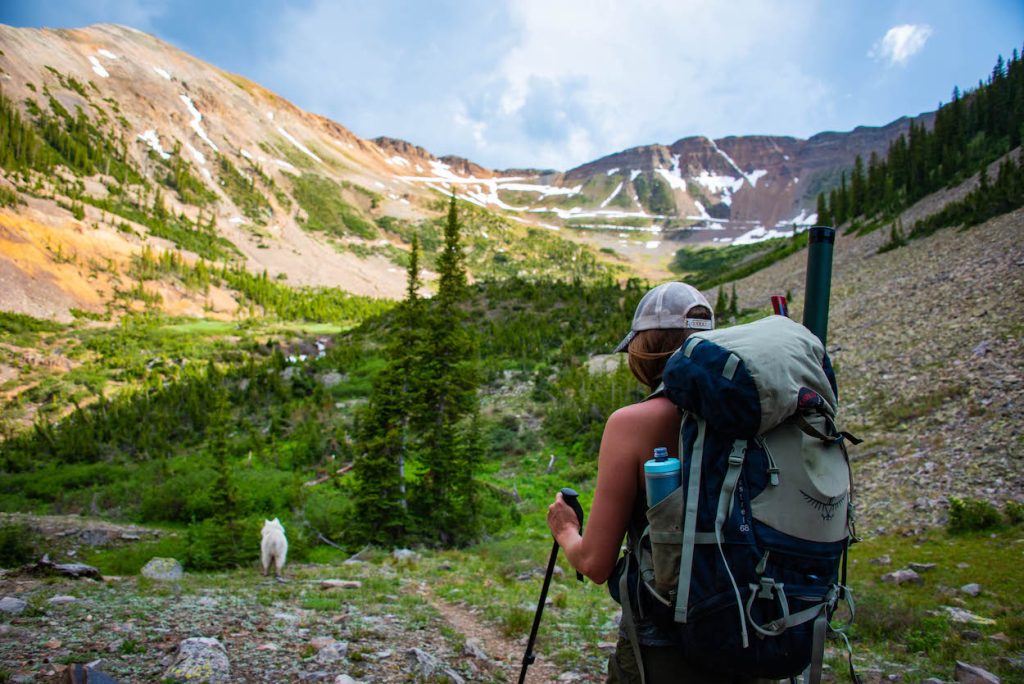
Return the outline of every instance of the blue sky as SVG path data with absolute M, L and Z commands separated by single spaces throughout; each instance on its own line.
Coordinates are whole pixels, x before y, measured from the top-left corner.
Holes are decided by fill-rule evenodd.
M 222 68 L 245 75 L 308 110 L 328 116 L 365 138 L 386 135 L 406 139 L 439 155 L 455 153 L 492 168 L 545 167 L 564 169 L 632 146 L 673 142 L 681 137 L 765 134 L 807 137 L 819 132 L 885 124 L 903 115 L 916 115 L 949 100 L 953 87 L 971 88 L 990 73 L 997 56 L 1024 47 L 1024 3 L 1017 0 L 728 0 L 637 0 L 630 2 L 599 0 L 275 0 L 2 0 L 0 23 L 18 26 L 78 27 L 101 22 L 123 23 L 145 31 Z

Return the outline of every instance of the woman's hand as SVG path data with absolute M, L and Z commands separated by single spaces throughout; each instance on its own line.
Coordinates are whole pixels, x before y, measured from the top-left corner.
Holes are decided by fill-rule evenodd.
M 580 523 L 575 512 L 564 500 L 562 493 L 558 492 L 554 501 L 549 507 L 547 517 L 547 523 L 555 539 L 561 546 L 566 546 L 566 541 L 579 538 Z

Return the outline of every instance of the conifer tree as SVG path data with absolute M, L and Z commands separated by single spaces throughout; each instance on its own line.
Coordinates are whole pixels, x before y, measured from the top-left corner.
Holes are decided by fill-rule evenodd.
M 728 312 L 728 300 L 723 287 L 719 286 L 717 298 L 714 307 L 714 312 L 716 319 L 720 319 Z
M 423 412 L 415 417 L 420 445 L 417 487 L 411 494 L 418 521 L 430 525 L 424 529 L 443 545 L 469 542 L 476 534 L 475 454 L 470 440 L 466 439 L 466 423 L 476 411 L 479 379 L 476 359 L 478 343 L 472 330 L 466 323 L 467 315 L 463 308 L 468 293 L 464 256 L 460 242 L 460 228 L 455 197 L 453 193 L 444 232 L 444 246 L 438 259 L 439 285 L 429 316 L 422 357 L 423 367 L 419 389 Z
M 827 226 L 831 225 L 831 218 L 829 214 L 827 205 L 824 193 L 819 193 L 817 197 L 817 205 L 816 209 L 817 219 L 817 224 Z
M 729 314 L 735 319 L 738 315 L 738 303 L 736 290 L 734 282 L 732 288 L 731 296 L 729 306 Z
M 421 308 L 418 240 L 414 237 L 411 246 L 407 278 L 406 298 L 397 311 L 385 351 L 388 365 L 376 376 L 368 405 L 361 415 L 357 438 L 357 454 L 354 467 L 357 482 L 354 500 L 359 513 L 354 534 L 362 541 L 393 544 L 403 541 L 409 532 L 408 506 L 406 486 L 406 465 L 412 456 L 414 441 L 410 434 L 411 418 L 422 413 L 418 374 L 422 364 Z

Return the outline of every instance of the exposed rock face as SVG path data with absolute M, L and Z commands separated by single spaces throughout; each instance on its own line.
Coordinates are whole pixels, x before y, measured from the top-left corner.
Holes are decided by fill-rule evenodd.
M 682 179 L 715 176 L 745 181 L 733 192 L 726 203 L 725 216 L 737 222 L 758 222 L 768 227 L 797 215 L 803 210 L 814 212 L 817 193 L 838 183 L 842 170 L 851 169 L 858 154 L 866 165 L 873 152 L 883 159 L 889 146 L 901 134 L 907 135 L 912 121 L 930 127 L 934 121 L 934 113 L 927 113 L 913 119 L 904 117 L 881 127 L 860 127 L 848 132 L 822 132 L 806 140 L 783 136 L 732 136 L 714 140 L 701 136 L 683 138 L 670 145 L 649 145 L 632 148 L 602 158 L 567 171 L 561 179 L 565 185 L 584 183 L 593 178 L 616 173 L 655 173 L 659 170 L 679 169 Z M 701 199 L 706 206 L 714 193 L 710 193 Z

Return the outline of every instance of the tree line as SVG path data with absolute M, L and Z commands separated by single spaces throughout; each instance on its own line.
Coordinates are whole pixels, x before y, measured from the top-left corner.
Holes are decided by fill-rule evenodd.
M 889 147 L 884 159 L 873 152 L 866 163 L 859 154 L 848 177 L 843 171 L 839 186 L 817 196 L 818 222 L 825 225 L 841 225 L 849 221 L 893 216 L 923 197 L 944 187 L 956 185 L 996 159 L 1019 146 L 1024 135 L 1024 66 L 1016 48 L 1008 62 L 999 57 L 989 77 L 972 91 L 963 94 L 955 87 L 951 102 L 939 106 L 931 131 L 922 123 L 911 122 L 908 134 L 901 134 Z M 1024 205 L 1024 196 L 1017 194 L 1009 198 L 1009 209 Z

